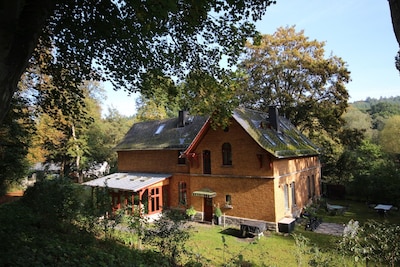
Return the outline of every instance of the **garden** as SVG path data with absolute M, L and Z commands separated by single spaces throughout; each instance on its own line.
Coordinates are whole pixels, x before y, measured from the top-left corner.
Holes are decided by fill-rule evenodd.
M 326 208 L 326 201 L 321 201 L 307 208 L 307 212 L 318 218 L 322 218 L 322 223 L 328 222 L 347 225 L 345 236 L 320 234 L 316 231 L 304 230 L 308 217 L 299 219 L 293 233 L 278 233 L 274 231 L 265 231 L 262 237 L 248 235 L 242 238 L 238 226 L 226 225 L 213 225 L 191 221 L 185 212 L 174 210 L 167 211 L 161 220 L 150 223 L 138 215 L 127 216 L 122 213 L 110 218 L 99 216 L 105 213 L 99 200 L 95 206 L 87 197 L 89 193 L 79 186 L 63 181 L 47 181 L 27 190 L 24 196 L 16 201 L 0 205 L 0 239 L 0 266 L 7 266 L 369 266 L 398 266 L 400 254 L 400 212 L 395 209 L 390 211 L 386 216 L 382 216 L 374 210 L 373 206 L 361 202 L 346 200 L 329 200 L 329 204 L 346 207 L 344 213 L 332 214 Z M 97 195 L 98 200 L 104 199 L 106 204 L 107 195 Z

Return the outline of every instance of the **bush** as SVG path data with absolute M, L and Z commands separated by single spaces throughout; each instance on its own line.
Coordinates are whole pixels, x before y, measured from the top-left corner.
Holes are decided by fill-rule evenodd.
M 75 218 L 82 210 L 85 196 L 84 191 L 84 187 L 74 184 L 68 180 L 60 178 L 52 180 L 45 180 L 35 183 L 35 186 L 28 188 L 25 193 L 22 199 L 23 203 L 36 213 L 40 214 L 44 219 L 50 223 L 54 220 L 62 220 L 69 221 Z

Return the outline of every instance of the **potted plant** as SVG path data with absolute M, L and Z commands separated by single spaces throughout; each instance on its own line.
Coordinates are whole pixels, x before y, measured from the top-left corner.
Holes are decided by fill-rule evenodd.
M 190 208 L 186 209 L 186 214 L 192 221 L 194 218 L 194 217 L 196 214 L 197 213 L 193 206 L 190 206 Z
M 216 225 L 220 225 L 222 224 L 221 220 L 222 212 L 220 208 L 218 207 L 220 206 L 217 206 L 214 211 L 214 220 Z

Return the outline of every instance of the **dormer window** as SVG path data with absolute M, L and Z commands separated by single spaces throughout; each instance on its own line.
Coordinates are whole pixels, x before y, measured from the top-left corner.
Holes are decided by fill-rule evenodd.
M 230 143 L 224 143 L 222 146 L 223 166 L 224 165 L 232 165 L 232 154 L 231 147 Z

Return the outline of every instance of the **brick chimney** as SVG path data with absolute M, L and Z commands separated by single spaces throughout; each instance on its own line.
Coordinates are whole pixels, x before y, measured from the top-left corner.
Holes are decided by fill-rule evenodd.
M 278 132 L 280 132 L 280 127 L 279 118 L 278 107 L 276 105 L 273 105 L 269 106 L 268 115 L 269 113 L 269 123 L 271 124 L 272 128 L 276 130 Z

